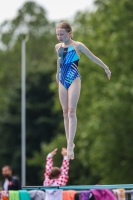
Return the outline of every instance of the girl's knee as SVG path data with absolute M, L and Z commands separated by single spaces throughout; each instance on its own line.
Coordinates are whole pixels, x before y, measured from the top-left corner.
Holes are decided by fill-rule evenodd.
M 76 108 L 71 108 L 73 107 L 69 108 L 68 115 L 71 119 L 72 118 L 76 116 Z
M 67 108 L 63 108 L 63 114 L 64 118 L 67 117 L 68 117 L 68 109 Z

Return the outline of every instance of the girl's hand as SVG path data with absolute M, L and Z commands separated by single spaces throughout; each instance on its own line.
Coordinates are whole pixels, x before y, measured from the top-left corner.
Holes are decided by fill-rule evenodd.
M 105 68 L 105 71 L 109 80 L 110 80 L 111 76 L 111 72 L 108 67 L 106 70 Z
M 62 148 L 61 154 L 64 156 L 67 156 L 67 149 L 66 148 Z
M 51 153 L 53 157 L 57 152 L 58 149 L 56 149 L 58 148 L 54 149 Z
M 111 76 L 111 72 L 107 74 L 108 79 L 110 80 Z

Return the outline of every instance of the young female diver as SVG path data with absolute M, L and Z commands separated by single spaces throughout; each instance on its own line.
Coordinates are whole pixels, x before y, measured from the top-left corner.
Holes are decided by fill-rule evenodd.
M 110 79 L 111 75 L 111 73 L 108 67 L 97 57 L 82 43 L 77 41 L 72 40 L 72 29 L 69 23 L 65 22 L 61 22 L 56 28 L 56 31 L 57 39 L 61 42 L 57 44 L 56 43 L 55 47 L 57 54 L 58 59 L 57 60 L 57 67 L 56 80 L 59 86 L 59 99 L 62 107 L 64 119 L 64 125 L 66 134 L 67 142 L 67 155 L 69 159 L 74 159 L 74 139 L 76 131 L 77 124 L 76 109 L 78 101 L 80 94 L 81 84 L 81 80 L 80 75 L 78 69 L 78 63 L 80 59 L 80 55 L 81 51 L 83 53 L 93 61 L 102 67 L 103 67 L 107 75 L 108 79 Z

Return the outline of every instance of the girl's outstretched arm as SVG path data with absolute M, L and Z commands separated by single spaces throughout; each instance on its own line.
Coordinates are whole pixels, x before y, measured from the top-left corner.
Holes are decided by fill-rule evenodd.
M 44 176 L 44 180 L 43 185 L 50 185 L 50 180 L 49 176 L 53 166 L 53 157 L 57 152 L 58 149 L 57 148 L 55 149 L 50 153 L 47 155 L 46 159 L 46 163 Z
M 107 66 L 97 57 L 82 43 L 80 42 L 76 42 L 78 50 L 81 52 L 82 52 L 93 61 L 99 65 L 104 68 L 108 78 L 109 80 L 111 76 L 111 72 Z

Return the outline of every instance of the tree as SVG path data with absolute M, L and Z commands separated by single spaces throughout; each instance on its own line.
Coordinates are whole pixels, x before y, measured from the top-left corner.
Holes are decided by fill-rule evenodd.
M 26 157 L 31 159 L 34 151 L 40 151 L 40 146 L 43 141 L 47 143 L 51 141 L 53 137 L 58 133 L 59 129 L 60 117 L 60 113 L 53 110 L 53 100 L 54 94 L 49 87 L 49 82 L 52 81 L 52 71 L 47 73 L 40 71 L 28 74 L 27 78 L 26 111 Z M 1 124 L 1 133 L 0 131 L 1 139 L 0 143 L 1 149 L 0 153 L 1 161 L 1 166 L 8 162 L 14 169 L 14 171 L 20 174 L 21 162 L 21 103 L 21 96 L 20 92 L 21 90 L 19 86 L 18 88 L 14 88 L 14 93 L 10 95 L 10 102 L 8 106 L 8 114 L 5 115 Z M 36 176 L 31 176 L 38 171 L 39 165 L 37 167 L 27 168 L 27 183 L 38 184 Z
M 0 90 L 0 102 L 2 106 L 0 107 L 1 113 L 0 120 L 1 152 L 0 150 L 1 166 L 6 163 L 11 164 L 15 171 L 20 177 L 21 161 L 21 109 L 21 42 L 22 40 L 21 27 L 24 27 L 24 31 L 29 35 L 29 39 L 26 45 L 26 72 L 27 76 L 26 87 L 27 91 L 26 106 L 26 112 L 27 118 L 26 125 L 26 135 L 27 145 L 26 152 L 27 158 L 31 157 L 34 149 L 39 151 L 41 141 L 50 142 L 51 138 L 61 130 L 60 123 L 60 111 L 54 110 L 54 103 L 53 105 L 54 93 L 49 86 L 52 81 L 56 85 L 55 79 L 52 77 L 55 72 L 56 61 L 54 52 L 55 36 L 53 32 L 54 23 L 49 23 L 47 19 L 45 10 L 33 2 L 26 2 L 19 11 L 17 17 L 11 21 L 3 23 L 1 27 L 1 34 L 2 44 L 0 53 L 1 59 Z M 27 184 L 29 183 L 36 184 L 36 174 L 34 177 L 30 174 L 35 174 L 39 167 L 27 168 Z M 4 31 L 7 26 L 6 32 Z
M 133 49 L 132 44 L 133 39 L 131 35 L 132 23 L 132 11 L 133 6 L 132 2 L 122 0 L 118 6 L 116 6 L 115 1 L 96 1 L 98 3 L 98 9 L 90 15 L 86 13 L 81 14 L 78 19 L 78 24 L 81 24 L 80 29 L 85 31 L 81 31 L 80 38 L 91 50 L 109 66 L 112 72 L 112 77 L 110 82 L 107 82 L 101 73 L 100 69 L 92 68 L 95 64 L 90 64 L 89 69 L 92 73 L 87 73 L 86 67 L 83 65 L 80 72 L 85 75 L 82 81 L 82 87 L 90 85 L 92 86 L 88 90 L 85 88 L 81 95 L 78 109 L 78 113 L 80 124 L 78 134 L 82 135 L 83 148 L 85 149 L 84 143 L 90 145 L 90 150 L 86 159 L 86 151 L 82 152 L 82 158 L 84 161 L 88 159 L 88 166 L 90 162 L 91 174 L 98 174 L 100 177 L 99 183 L 107 184 L 114 183 L 132 183 L 132 169 L 132 155 L 131 157 L 132 148 L 131 144 L 132 138 L 132 106 L 132 77 L 133 75 L 132 70 L 131 53 Z M 89 31 L 89 40 L 85 40 Z M 130 176 L 126 176 L 127 171 L 129 170 Z M 86 109 L 84 105 L 88 105 Z M 90 62 L 86 60 L 86 62 Z

